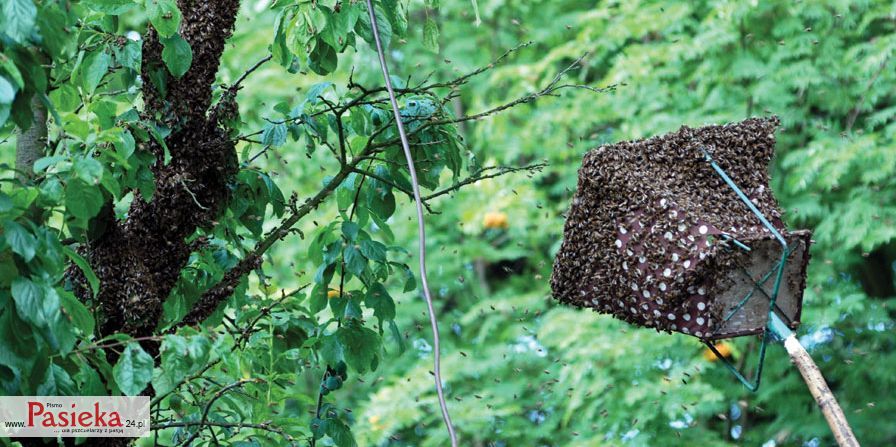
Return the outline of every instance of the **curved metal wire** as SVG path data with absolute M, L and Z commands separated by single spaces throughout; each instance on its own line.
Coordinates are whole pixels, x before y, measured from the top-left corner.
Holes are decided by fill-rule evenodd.
M 423 295 L 427 304 L 433 337 L 434 365 L 434 380 L 442 416 L 450 437 L 452 447 L 457 447 L 457 437 L 451 420 L 443 390 L 441 375 L 440 342 L 438 324 L 433 305 L 433 301 L 430 293 L 426 271 L 425 229 L 423 206 L 414 163 L 393 87 L 391 81 L 379 34 L 375 10 L 371 0 L 366 0 L 373 35 L 381 69 L 398 130 L 402 146 L 409 170 L 416 209 L 418 224 L 419 254 L 419 264 Z

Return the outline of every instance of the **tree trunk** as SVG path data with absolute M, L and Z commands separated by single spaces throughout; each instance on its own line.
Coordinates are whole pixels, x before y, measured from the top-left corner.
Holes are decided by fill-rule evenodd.
M 16 177 L 20 182 L 25 183 L 33 177 L 33 167 L 36 160 L 44 156 L 45 148 L 47 144 L 47 109 L 43 102 L 35 95 L 31 101 L 31 108 L 33 115 L 31 127 L 19 133 L 16 143 L 16 158 L 15 163 Z

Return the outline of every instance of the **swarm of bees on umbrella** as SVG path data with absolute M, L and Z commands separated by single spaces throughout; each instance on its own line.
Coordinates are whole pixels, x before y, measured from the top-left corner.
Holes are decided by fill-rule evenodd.
M 763 332 L 767 320 L 768 300 L 763 313 L 747 308 L 742 318 L 730 319 L 739 299 L 764 281 L 762 274 L 782 255 L 774 235 L 707 161 L 714 160 L 793 248 L 784 275 L 782 310 L 791 326 L 798 324 L 811 233 L 804 231 L 787 232 L 776 200 L 771 191 L 767 167 L 774 153 L 777 117 L 749 119 L 739 123 L 692 128 L 687 127 L 663 136 L 602 146 L 588 153 L 579 172 L 578 186 L 564 227 L 564 240 L 556 257 L 551 280 L 553 296 L 565 303 L 609 314 L 636 325 L 683 333 L 708 340 Z

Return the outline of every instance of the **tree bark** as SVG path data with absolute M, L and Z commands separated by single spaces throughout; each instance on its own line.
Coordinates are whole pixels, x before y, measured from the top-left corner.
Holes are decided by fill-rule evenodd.
M 31 109 L 33 114 L 32 123 L 28 129 L 19 132 L 16 143 L 16 158 L 15 163 L 16 177 L 20 182 L 25 183 L 33 177 L 33 167 L 36 160 L 44 156 L 48 133 L 47 128 L 47 109 L 43 102 L 35 95 L 31 101 Z

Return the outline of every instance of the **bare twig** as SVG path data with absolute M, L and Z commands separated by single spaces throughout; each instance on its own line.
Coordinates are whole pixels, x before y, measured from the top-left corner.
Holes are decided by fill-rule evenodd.
M 257 62 L 243 73 L 229 88 L 231 90 L 239 89 L 241 84 L 248 76 L 259 68 L 264 64 L 272 59 L 273 55 L 268 55 Z

